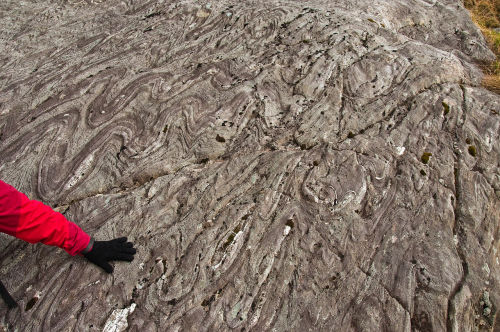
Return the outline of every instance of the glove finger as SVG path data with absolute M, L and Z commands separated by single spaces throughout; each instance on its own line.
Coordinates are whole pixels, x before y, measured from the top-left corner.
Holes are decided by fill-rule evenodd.
M 114 270 L 112 265 L 105 261 L 100 261 L 95 263 L 102 268 L 108 273 L 112 273 L 113 271 Z
M 133 247 L 133 243 L 131 242 L 125 242 L 127 243 L 123 244 L 124 247 L 131 248 Z
M 136 253 L 136 249 L 134 248 L 130 248 L 124 247 L 126 248 L 121 247 L 123 248 L 120 248 L 119 252 L 121 253 L 132 254 L 132 255 Z
M 129 261 L 129 262 L 133 261 L 134 257 L 134 255 L 123 253 L 117 253 L 113 255 L 111 259 L 113 260 L 124 261 Z
M 127 242 L 127 237 L 119 237 L 121 238 L 117 238 L 113 240 L 114 242 L 121 243 Z

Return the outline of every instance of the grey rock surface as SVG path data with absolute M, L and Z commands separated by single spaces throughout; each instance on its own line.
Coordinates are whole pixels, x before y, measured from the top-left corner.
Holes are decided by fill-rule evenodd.
M 500 242 L 500 97 L 480 87 L 481 74 L 473 63 L 494 58 L 461 2 L 449 0 L 233 1 L 28 1 L 3 0 L 0 7 L 0 177 L 32 197 L 50 204 L 99 240 L 127 235 L 139 249 L 133 264 L 115 263 L 115 275 L 107 275 L 80 257 L 71 257 L 58 248 L 29 244 L 1 235 L 0 277 L 22 306 L 11 312 L 0 306 L 3 330 L 56 331 L 138 330 L 142 331 L 488 331 L 500 328 L 499 256 Z

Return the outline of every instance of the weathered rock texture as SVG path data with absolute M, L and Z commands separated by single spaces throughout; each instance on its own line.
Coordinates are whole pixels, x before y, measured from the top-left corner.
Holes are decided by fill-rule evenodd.
M 499 247 L 500 191 L 500 98 L 478 86 L 481 75 L 473 63 L 493 57 L 460 2 L 454 0 L 232 1 L 51 1 L 25 2 L 5 0 L 0 4 L 1 19 L 0 94 L 0 177 L 33 197 L 52 205 L 99 240 L 127 235 L 139 249 L 133 264 L 118 263 L 112 276 L 58 249 L 2 237 L 0 277 L 22 306 L 16 310 L 0 309 L 4 328 L 37 331 L 124 329 L 139 331 L 478 331 L 499 329 L 500 283 Z

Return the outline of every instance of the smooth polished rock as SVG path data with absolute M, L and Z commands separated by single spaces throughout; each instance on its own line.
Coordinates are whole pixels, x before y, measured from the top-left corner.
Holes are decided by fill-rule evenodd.
M 0 6 L 0 178 L 35 198 L 50 204 L 99 240 L 128 236 L 139 250 L 133 263 L 116 263 L 114 275 L 108 275 L 79 257 L 71 257 L 61 250 L 1 236 L 0 278 L 21 305 L 15 311 L 0 307 L 3 330 L 56 331 L 98 331 L 105 330 L 156 331 L 488 331 L 500 328 L 500 261 L 500 97 L 479 86 L 482 76 L 475 63 L 495 58 L 460 2 L 450 0 L 232 1 L 49 1 L 25 2 L 6 0 Z

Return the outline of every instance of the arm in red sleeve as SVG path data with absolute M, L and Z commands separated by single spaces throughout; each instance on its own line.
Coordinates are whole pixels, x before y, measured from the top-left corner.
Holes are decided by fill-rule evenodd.
M 31 200 L 25 195 L 6 183 L 0 180 L 0 231 L 31 243 L 41 242 L 45 244 L 59 247 L 65 250 L 71 255 L 75 255 L 90 250 L 92 245 L 90 236 L 83 231 L 80 227 L 69 221 L 61 214 L 55 211 L 51 208 L 36 200 Z

